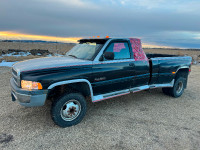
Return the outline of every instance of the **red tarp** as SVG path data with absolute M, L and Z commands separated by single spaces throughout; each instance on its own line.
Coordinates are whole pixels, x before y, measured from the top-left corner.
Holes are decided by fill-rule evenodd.
M 145 53 L 144 52 L 141 45 L 141 40 L 139 39 L 134 38 L 130 38 L 129 37 L 130 41 L 134 55 L 135 62 L 136 61 L 147 61 L 148 60 Z

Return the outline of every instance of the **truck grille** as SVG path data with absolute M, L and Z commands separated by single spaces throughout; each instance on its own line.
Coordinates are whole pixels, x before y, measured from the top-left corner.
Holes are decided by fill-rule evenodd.
M 12 75 L 15 83 L 19 88 L 20 84 L 20 80 L 19 77 L 17 73 L 17 71 L 15 71 L 12 67 Z
M 12 73 L 16 76 L 17 76 L 17 72 L 12 68 Z

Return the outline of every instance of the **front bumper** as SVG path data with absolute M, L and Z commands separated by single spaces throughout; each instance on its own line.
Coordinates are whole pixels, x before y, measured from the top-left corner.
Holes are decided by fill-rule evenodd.
M 13 78 L 10 79 L 11 88 L 11 92 L 12 100 L 15 101 L 19 101 L 20 105 L 28 107 L 40 106 L 44 105 L 47 96 L 48 90 L 30 90 L 32 91 L 22 89 L 16 86 L 16 85 Z

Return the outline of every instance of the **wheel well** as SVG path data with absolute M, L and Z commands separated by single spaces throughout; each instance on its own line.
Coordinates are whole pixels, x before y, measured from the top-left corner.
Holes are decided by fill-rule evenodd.
M 186 79 L 186 83 L 184 87 L 185 88 L 187 88 L 187 83 L 189 71 L 189 68 L 181 68 L 183 69 L 179 69 L 177 73 L 176 72 L 175 80 L 180 77 L 182 77 Z
M 69 93 L 76 92 L 80 93 L 84 96 L 86 96 L 84 97 L 90 96 L 91 93 L 90 88 L 88 84 L 89 83 L 83 82 L 78 82 L 76 83 L 71 83 L 67 84 L 59 85 L 50 90 L 49 95 L 48 93 L 48 97 L 54 97 L 52 98 L 57 97 L 63 95 L 65 93 Z
M 176 74 L 175 79 L 176 79 L 181 76 L 182 77 L 186 78 L 187 79 L 189 72 L 189 68 L 182 68 L 181 70 L 180 68 Z

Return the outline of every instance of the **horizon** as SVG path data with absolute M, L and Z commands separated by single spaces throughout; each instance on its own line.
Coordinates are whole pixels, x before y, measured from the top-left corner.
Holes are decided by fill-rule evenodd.
M 36 41 L 38 40 L 50 42 L 54 42 L 71 43 L 77 43 L 78 40 L 82 38 L 85 38 L 96 37 L 98 36 L 82 37 L 57 37 L 53 36 L 37 35 L 31 35 L 19 33 L 6 31 L 0 31 L 0 40 L 17 40 L 21 41 L 26 40 Z M 155 45 L 148 43 L 144 43 L 142 42 L 143 49 L 144 48 L 174 48 L 176 47 L 172 47 L 160 45 Z M 106 36 L 104 37 L 99 37 L 101 38 L 105 38 Z

